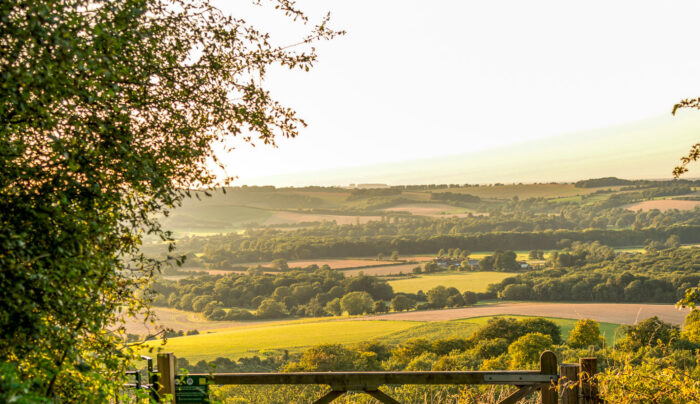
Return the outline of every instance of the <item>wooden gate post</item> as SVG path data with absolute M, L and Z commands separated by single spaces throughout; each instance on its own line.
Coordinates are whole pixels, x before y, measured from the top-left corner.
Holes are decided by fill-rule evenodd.
M 580 388 L 580 404 L 595 404 L 600 403 L 595 376 L 597 372 L 597 358 L 594 357 L 579 358 L 579 377 L 581 381 Z
M 555 354 L 550 351 L 544 351 L 540 357 L 540 374 L 555 375 L 557 374 L 557 360 Z M 554 380 L 549 382 L 551 383 L 541 385 L 541 404 L 558 404 L 558 398 L 555 384 L 556 380 Z
M 158 395 L 160 398 L 160 402 L 163 402 L 165 395 L 169 395 L 173 398 L 169 401 L 174 404 L 175 402 L 175 357 L 173 353 L 157 354 L 157 360 L 159 376 L 158 380 L 159 386 L 158 391 Z
M 579 380 L 579 364 L 560 364 L 560 372 L 559 387 L 561 391 L 561 404 L 579 404 L 579 388 L 578 384 Z

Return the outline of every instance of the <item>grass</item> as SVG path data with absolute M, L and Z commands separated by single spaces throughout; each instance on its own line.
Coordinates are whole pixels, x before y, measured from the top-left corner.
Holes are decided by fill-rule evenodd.
M 395 332 L 380 339 L 390 345 L 397 345 L 409 339 L 418 338 L 426 338 L 431 340 L 458 337 L 463 338 L 469 336 L 478 329 L 480 325 L 464 320 L 453 321 L 429 322 L 419 324 L 407 329 Z
M 396 321 L 361 320 L 355 321 L 332 319 L 308 319 L 250 325 L 221 330 L 193 336 L 170 338 L 164 347 L 159 341 L 152 341 L 148 344 L 155 349 L 161 346 L 164 351 L 174 352 L 177 357 L 187 358 L 191 362 L 202 360 L 212 360 L 218 357 L 226 357 L 235 359 L 265 351 L 282 351 L 299 352 L 311 346 L 330 343 L 339 344 L 352 344 L 375 339 L 394 346 L 412 338 L 427 338 L 432 340 L 456 337 L 466 338 L 493 318 L 502 317 L 529 318 L 526 316 L 500 315 L 439 322 Z M 576 321 L 572 319 L 546 318 L 558 324 L 562 332 L 562 338 L 566 340 Z M 613 343 L 618 324 L 600 323 L 601 333 L 609 344 Z
M 187 358 L 190 362 L 202 360 L 212 360 L 219 357 L 239 358 L 261 350 L 279 350 L 286 349 L 292 352 L 297 352 L 314 345 L 329 343 L 350 344 L 381 337 L 416 326 L 417 322 L 403 321 L 353 321 L 332 320 L 328 321 L 286 324 L 272 323 L 247 327 L 242 327 L 193 336 L 171 338 L 163 348 L 167 351 L 173 352 L 179 357 Z M 149 345 L 156 348 L 160 346 L 160 341 L 153 341 Z
M 424 274 L 414 278 L 404 279 L 389 281 L 395 292 L 415 293 L 420 290 L 427 291 L 437 286 L 455 287 L 461 291 L 485 292 L 488 285 L 499 282 L 508 277 L 518 275 L 513 273 L 495 272 L 456 272 L 449 271 L 430 274 Z

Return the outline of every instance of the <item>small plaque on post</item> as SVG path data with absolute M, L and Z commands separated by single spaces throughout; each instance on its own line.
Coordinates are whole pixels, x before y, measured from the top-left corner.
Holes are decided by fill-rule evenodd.
M 198 376 L 176 376 L 175 381 L 175 395 L 176 403 L 210 403 L 208 391 L 208 381 L 206 377 Z

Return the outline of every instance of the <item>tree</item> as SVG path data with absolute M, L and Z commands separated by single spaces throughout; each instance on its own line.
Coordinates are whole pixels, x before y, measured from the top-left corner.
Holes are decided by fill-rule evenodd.
M 333 315 L 334 315 L 338 316 L 342 314 L 342 310 L 340 300 L 340 298 L 335 298 L 329 302 L 324 306 L 324 310 Z
M 408 310 L 412 309 L 415 305 L 415 301 L 404 295 L 397 295 L 391 299 L 391 306 L 393 310 L 399 312 Z
M 448 298 L 450 295 L 446 287 L 441 285 L 435 287 L 431 289 L 426 293 L 428 301 L 432 306 L 438 308 L 442 308 L 446 306 Z
M 395 250 L 396 251 L 393 251 L 391 255 L 391 259 L 392 261 L 396 261 L 399 260 L 399 252 Z
M 478 301 L 478 295 L 474 292 L 469 291 L 465 291 L 464 293 L 463 291 L 463 297 L 465 305 L 473 305 L 477 303 Z
M 379 300 L 374 303 L 374 307 L 373 312 L 376 313 L 385 313 L 389 311 L 389 308 L 387 304 L 383 301 Z
M 343 311 L 347 311 L 351 315 L 357 315 L 367 313 L 371 313 L 375 303 L 369 293 L 365 292 L 351 292 L 343 296 L 340 301 L 341 307 Z
M 589 319 L 582 319 L 577 321 L 569 335 L 567 342 L 568 345 L 574 348 L 585 348 L 594 345 L 600 344 L 601 340 L 599 325 L 595 320 Z
M 688 155 L 681 158 L 681 164 L 673 169 L 673 175 L 677 178 L 688 171 L 687 165 L 692 162 L 700 159 L 700 143 L 696 143 L 695 145 L 691 146 L 691 148 Z M 678 109 L 683 108 L 687 108 L 700 109 L 700 98 L 696 98 L 694 99 L 686 99 L 681 101 L 673 107 L 672 113 L 674 116 Z
M 550 336 L 539 333 L 529 333 L 519 338 L 509 346 L 508 351 L 511 358 L 511 366 L 516 369 L 521 368 L 534 368 L 539 359 L 540 354 L 544 351 L 551 348 L 553 344 Z
M 285 305 L 271 298 L 269 298 L 262 301 L 258 307 L 256 313 L 259 318 L 269 318 L 267 319 L 284 317 L 287 315 Z
M 207 195 L 194 189 L 229 182 L 216 175 L 208 161 L 218 162 L 212 147 L 228 137 L 239 135 L 245 140 L 274 145 L 276 137 L 294 137 L 304 122 L 290 109 L 276 102 L 262 85 L 268 66 L 275 64 L 308 70 L 317 58 L 309 43 L 336 35 L 324 20 L 293 48 L 274 44 L 274 39 L 239 19 L 225 16 L 204 0 L 42 1 L 22 0 L 0 2 L 0 29 L 2 33 L 0 104 L 0 237 L 0 308 L 0 360 L 6 377 L 32 381 L 21 395 L 47 397 L 60 402 L 107 402 L 125 381 L 124 370 L 135 353 L 123 344 L 122 319 L 142 313 L 148 317 L 152 293 L 142 293 L 165 263 L 144 257 L 138 249 L 146 233 L 173 245 L 171 234 L 159 225 L 158 218 L 179 205 L 185 197 Z M 287 0 L 278 0 L 276 5 L 287 15 L 305 24 L 308 19 Z M 171 262 L 181 264 L 183 257 L 173 257 Z

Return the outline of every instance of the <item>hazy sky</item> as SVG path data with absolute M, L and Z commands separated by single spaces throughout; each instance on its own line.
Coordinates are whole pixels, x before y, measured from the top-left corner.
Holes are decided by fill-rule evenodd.
M 267 85 L 277 99 L 294 108 L 309 124 L 297 139 L 279 142 L 279 149 L 243 147 L 224 157 L 231 173 L 240 176 L 239 184 L 254 183 L 257 176 L 404 160 L 467 152 L 638 120 L 669 113 L 678 99 L 700 96 L 700 54 L 696 37 L 700 1 L 521 1 L 418 1 L 310 0 L 297 2 L 314 19 L 331 10 L 333 27 L 347 30 L 347 35 L 319 46 L 320 61 L 309 73 L 272 69 Z M 246 18 L 292 41 L 301 34 L 269 9 L 250 8 L 245 0 L 220 1 L 215 3 L 226 12 Z

